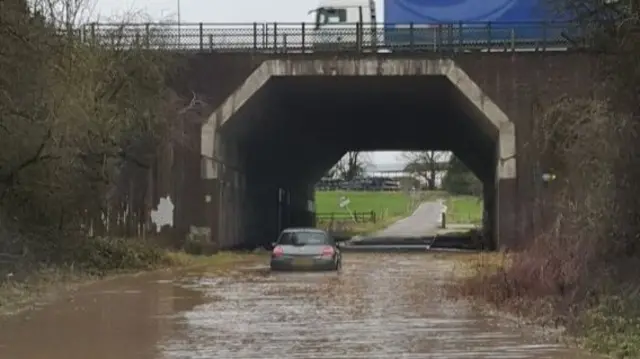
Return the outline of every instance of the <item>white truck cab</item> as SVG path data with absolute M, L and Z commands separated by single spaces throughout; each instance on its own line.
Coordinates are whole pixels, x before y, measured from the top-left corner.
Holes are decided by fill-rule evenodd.
M 377 42 L 376 19 L 375 0 L 320 0 L 319 7 L 309 12 L 315 14 L 314 26 L 312 39 L 314 47 L 354 47 L 360 45 L 365 47 L 369 47 Z

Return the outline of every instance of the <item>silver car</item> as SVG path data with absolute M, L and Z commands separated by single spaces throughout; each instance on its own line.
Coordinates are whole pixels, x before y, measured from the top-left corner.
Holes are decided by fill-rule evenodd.
M 274 247 L 272 253 L 270 263 L 271 270 L 340 270 L 342 263 L 342 258 L 340 250 L 335 241 L 326 231 L 313 228 L 290 228 L 283 231 L 276 242 L 272 243 Z

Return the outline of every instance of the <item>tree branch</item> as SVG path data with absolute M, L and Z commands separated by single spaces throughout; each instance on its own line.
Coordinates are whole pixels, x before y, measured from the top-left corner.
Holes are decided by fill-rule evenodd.
M 144 169 L 147 169 L 151 168 L 151 165 L 147 164 L 136 158 L 124 150 L 121 150 L 118 154 L 119 157 L 125 161 L 130 162 Z
M 206 103 L 202 101 L 197 99 L 197 96 L 195 92 L 191 91 L 192 93 L 192 98 L 190 102 L 187 106 L 183 108 L 178 111 L 178 115 L 182 115 L 186 113 L 197 105 L 201 105 L 206 106 Z
M 52 131 L 50 128 L 45 135 L 39 146 L 33 155 L 28 158 L 19 165 L 13 169 L 9 171 L 9 173 L 0 179 L 0 183 L 2 183 L 6 186 L 10 186 L 19 173 L 30 166 L 42 161 L 55 159 L 59 157 L 55 156 L 49 155 L 44 155 L 43 153 L 47 144 L 49 140 L 52 136 Z

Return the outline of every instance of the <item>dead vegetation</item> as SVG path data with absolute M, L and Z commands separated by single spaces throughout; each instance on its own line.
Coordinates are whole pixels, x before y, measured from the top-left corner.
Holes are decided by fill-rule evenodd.
M 0 1 L 0 156 L 0 279 L 4 274 L 26 272 L 44 265 L 72 265 L 100 273 L 116 269 L 144 269 L 164 260 L 160 250 L 139 239 L 152 229 L 148 212 L 171 185 L 168 181 L 163 187 L 149 185 L 160 177 L 167 181 L 165 162 L 177 156 L 176 145 L 186 146 L 184 124 L 190 113 L 202 105 L 196 98 L 183 99 L 168 89 L 167 79 L 177 61 L 159 48 L 162 44 L 154 39 L 154 32 L 148 30 L 134 35 L 117 26 L 101 33 L 100 41 L 85 41 L 74 25 L 84 6 L 79 3 L 49 1 L 32 3 L 21 0 Z M 108 239 L 114 237 L 134 239 Z
M 637 269 L 640 265 L 640 142 L 638 136 L 640 73 L 637 58 L 640 53 L 638 1 L 620 1 L 608 4 L 574 0 L 567 5 L 580 16 L 584 36 L 579 40 L 589 45 L 598 58 L 591 98 L 561 98 L 543 108 L 537 125 L 536 144 L 541 155 L 540 169 L 556 174 L 557 179 L 546 186 L 537 198 L 536 211 L 541 212 L 543 229 L 533 238 L 526 238 L 527 246 L 522 252 L 509 254 L 509 262 L 496 266 L 476 265 L 472 276 L 465 278 L 454 290 L 454 294 L 478 296 L 503 309 L 509 309 L 547 324 L 562 325 L 582 339 L 586 347 L 621 358 L 638 358 L 640 353 L 640 300 L 637 295 L 640 290 Z

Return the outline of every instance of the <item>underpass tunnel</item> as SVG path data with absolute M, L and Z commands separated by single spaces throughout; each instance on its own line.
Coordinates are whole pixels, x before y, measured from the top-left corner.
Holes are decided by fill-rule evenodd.
M 219 130 L 222 143 L 235 149 L 237 160 L 246 178 L 244 202 L 242 209 L 243 240 L 248 245 L 265 245 L 275 240 L 280 230 L 293 226 L 313 226 L 315 221 L 314 204 L 314 184 L 348 151 L 403 150 L 451 150 L 483 181 L 487 234 L 496 241 L 493 227 L 497 226 L 496 191 L 496 173 L 498 150 L 498 130 L 465 99 L 456 86 L 445 76 L 425 76 L 291 76 L 271 77 L 261 89 L 247 100 Z

